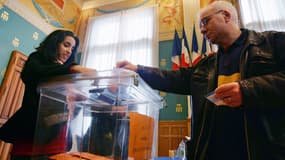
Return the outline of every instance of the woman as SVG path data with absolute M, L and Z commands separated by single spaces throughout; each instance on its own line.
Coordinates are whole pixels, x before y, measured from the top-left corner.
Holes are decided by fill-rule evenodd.
M 0 139 L 13 144 L 12 155 L 12 160 L 47 159 L 48 155 L 58 153 L 64 150 L 64 148 L 50 146 L 46 146 L 42 153 L 38 153 L 34 156 L 33 147 L 33 142 L 37 117 L 39 100 L 40 96 L 37 90 L 38 84 L 44 79 L 60 75 L 93 71 L 95 70 L 79 66 L 74 63 L 74 59 L 79 43 L 78 39 L 71 31 L 63 30 L 56 30 L 47 36 L 40 44 L 35 52 L 31 53 L 22 71 L 21 77 L 25 85 L 25 91 L 22 106 L 0 129 Z M 62 140 L 62 137 L 58 136 L 54 139 Z

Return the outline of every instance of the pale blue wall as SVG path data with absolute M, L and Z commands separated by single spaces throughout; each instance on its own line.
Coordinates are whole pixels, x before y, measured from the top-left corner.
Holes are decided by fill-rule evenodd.
M 7 7 L 3 6 L 0 10 L 0 73 L 1 71 L 0 80 L 0 84 L 2 83 L 4 70 L 6 68 L 13 50 L 17 50 L 20 51 L 25 54 L 28 55 L 35 50 L 35 49 L 43 39 L 46 35 L 35 26 L 30 23 L 23 18 Z M 12 42 L 15 38 L 19 39 L 19 45 L 18 47 L 14 46 Z M 38 34 L 38 39 L 36 40 L 33 39 L 33 35 L 36 31 Z M 8 19 L 4 18 L 8 16 Z
M 182 95 L 167 93 L 165 99 L 167 104 L 166 108 L 160 110 L 159 119 L 162 120 L 184 120 L 186 119 L 188 115 L 187 96 L 183 95 Z M 171 54 L 172 50 L 173 41 L 171 40 L 167 41 L 163 41 L 159 42 L 159 58 L 161 62 L 161 59 L 166 59 L 166 66 L 160 66 L 160 68 L 165 69 L 171 69 L 172 67 L 171 57 L 172 53 Z M 182 106 L 182 112 L 176 112 L 176 104 L 181 104 Z

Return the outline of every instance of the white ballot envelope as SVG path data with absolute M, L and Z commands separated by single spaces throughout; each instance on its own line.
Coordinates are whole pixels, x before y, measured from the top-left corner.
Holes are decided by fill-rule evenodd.
M 224 99 L 222 99 L 215 98 L 214 94 L 215 95 L 214 91 L 211 92 L 209 92 L 205 97 L 210 101 L 216 105 L 218 106 L 221 105 L 226 105 L 226 103 L 222 100 Z

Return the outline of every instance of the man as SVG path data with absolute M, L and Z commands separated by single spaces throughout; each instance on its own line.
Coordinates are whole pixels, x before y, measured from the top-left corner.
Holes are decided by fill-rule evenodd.
M 217 44 L 219 48 L 217 53 L 207 57 L 194 67 L 186 69 L 181 68 L 179 71 L 167 71 L 139 65 L 134 65 L 126 61 L 118 62 L 117 67 L 129 69 L 137 72 L 152 88 L 164 91 L 182 94 L 188 94 L 192 95 L 193 102 L 192 127 L 190 146 L 188 150 L 189 155 L 188 159 L 203 160 L 268 160 L 285 159 L 285 101 L 284 97 L 285 89 L 285 33 L 281 32 L 268 32 L 258 33 L 254 31 L 239 28 L 237 12 L 231 3 L 223 1 L 215 1 L 200 11 L 200 25 L 201 33 L 212 43 Z M 213 97 L 220 101 L 215 104 L 205 97 L 213 91 Z

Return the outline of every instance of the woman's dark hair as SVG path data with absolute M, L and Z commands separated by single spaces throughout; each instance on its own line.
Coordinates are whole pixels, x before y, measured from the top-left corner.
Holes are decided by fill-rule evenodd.
M 72 53 L 68 60 L 64 63 L 67 64 L 69 64 L 74 62 L 75 52 L 76 54 L 79 43 L 79 39 L 73 34 L 73 32 L 66 30 L 56 30 L 51 33 L 40 43 L 39 47 L 36 48 L 37 51 L 43 53 L 46 58 L 51 61 L 55 61 L 57 57 L 58 51 L 58 47 L 60 43 L 64 41 L 65 37 L 70 36 L 74 38 L 76 42 L 76 43 L 73 50 L 72 49 Z

